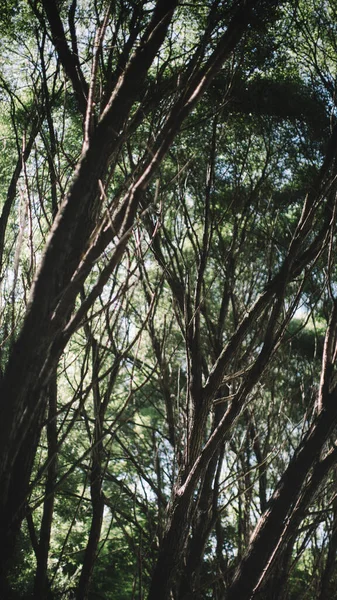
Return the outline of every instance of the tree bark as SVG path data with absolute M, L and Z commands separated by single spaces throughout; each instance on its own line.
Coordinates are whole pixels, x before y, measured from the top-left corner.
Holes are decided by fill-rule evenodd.
M 47 430 L 48 456 L 48 468 L 45 489 L 45 498 L 43 508 L 43 513 L 41 523 L 39 540 L 36 557 L 37 561 L 37 565 L 34 586 L 34 597 L 38 600 L 44 600 L 49 597 L 48 580 L 48 559 L 50 544 L 51 530 L 54 506 L 54 489 L 56 481 L 57 467 L 57 453 L 58 449 L 57 442 L 57 388 L 56 375 L 55 373 L 49 385 L 49 404 Z
M 91 461 L 90 478 L 90 491 L 92 507 L 92 516 L 88 540 L 86 548 L 81 572 L 76 596 L 77 600 L 86 600 L 89 596 L 90 586 L 96 557 L 100 538 L 103 519 L 104 508 L 105 502 L 102 488 L 103 476 L 103 470 L 102 466 L 103 458 L 103 444 L 102 439 L 104 416 L 104 410 L 99 385 L 99 359 L 97 347 L 97 342 L 93 337 L 88 327 L 84 327 L 87 331 L 87 337 L 91 340 L 92 356 L 92 369 L 93 391 L 94 413 L 95 420 Z
M 318 600 L 329 600 L 336 597 L 337 587 L 337 563 L 336 559 L 337 551 L 337 501 L 335 497 L 333 504 L 333 520 L 331 534 L 328 547 L 328 551 L 324 570 L 322 575 L 320 595 Z M 336 482 L 336 467 L 333 476 L 335 484 Z
M 246 555 L 239 566 L 225 600 L 250 600 L 262 582 L 268 569 L 286 541 L 287 521 L 291 516 L 291 512 L 300 496 L 306 479 L 310 471 L 321 452 L 327 440 L 337 423 L 337 392 L 335 391 L 328 398 L 325 406 L 300 445 L 279 483 L 271 499 L 267 510 L 262 517 L 254 533 Z
M 73 286 L 72 294 L 57 320 L 54 315 L 63 294 L 78 267 L 87 248 L 96 222 L 101 200 L 98 182 L 104 180 L 110 158 L 121 142 L 120 134 L 142 83 L 166 35 L 177 1 L 157 0 L 152 18 L 140 43 L 122 75 L 95 131 L 79 163 L 69 192 L 62 204 L 51 230 L 42 262 L 33 284 L 23 326 L 9 358 L 0 389 L 0 485 L 1 489 L 0 512 L 0 531 L 1 543 L 0 554 L 10 557 L 23 515 L 23 507 L 27 496 L 30 475 L 40 434 L 46 403 L 43 389 L 56 365 L 58 355 L 50 357 L 50 350 L 70 316 L 81 282 Z M 124 212 L 129 204 L 127 199 Z M 59 352 L 64 348 L 60 343 Z

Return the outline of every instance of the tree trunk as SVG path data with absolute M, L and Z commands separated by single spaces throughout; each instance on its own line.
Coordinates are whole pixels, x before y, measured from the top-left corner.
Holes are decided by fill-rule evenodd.
M 291 512 L 300 496 L 306 479 L 311 469 L 317 460 L 329 436 L 337 423 L 337 395 L 336 391 L 327 398 L 326 404 L 300 445 L 279 483 L 270 501 L 267 510 L 261 518 L 252 537 L 252 541 L 245 557 L 238 568 L 231 586 L 230 586 L 226 600 L 250 600 L 262 582 L 273 561 L 282 549 L 287 539 L 287 532 L 288 520 L 291 516 Z
M 331 535 L 329 542 L 326 562 L 321 581 L 321 589 L 319 597 L 319 600 L 330 600 L 336 597 L 337 589 L 337 564 L 336 560 L 337 552 L 337 501 L 335 497 L 333 504 L 333 519 Z M 334 474 L 334 481 L 336 484 L 336 468 Z
M 92 371 L 94 412 L 95 420 L 91 461 L 90 480 L 90 489 L 92 508 L 92 516 L 90 528 L 89 537 L 86 548 L 76 597 L 79 600 L 87 600 L 89 593 L 92 576 L 98 548 L 103 520 L 104 506 L 105 505 L 102 487 L 103 473 L 102 465 L 103 457 L 103 449 L 102 436 L 105 413 L 99 387 L 99 360 L 97 348 L 97 342 L 92 336 L 88 326 L 84 326 L 88 337 L 91 342 L 92 354 Z
M 26 315 L 21 331 L 10 355 L 0 388 L 0 486 L 1 490 L 0 517 L 1 558 L 7 558 L 11 556 L 24 512 L 24 506 L 29 488 L 29 482 L 46 406 L 43 390 L 67 341 L 63 334 L 63 329 L 69 319 L 82 282 L 72 280 L 90 243 L 90 239 L 97 220 L 101 199 L 98 182 L 105 178 L 111 156 L 122 142 L 121 132 L 143 81 L 166 35 L 177 1 L 157 0 L 152 18 L 137 49 L 130 60 L 110 101 L 78 164 L 70 191 L 64 200 L 54 222 L 40 267 L 32 287 Z M 131 211 L 128 196 L 116 216 L 115 235 L 123 228 L 126 212 L 132 226 L 138 201 L 136 197 Z M 2 560 L 3 577 L 6 569 Z
M 56 375 L 55 373 L 49 386 L 49 405 L 47 429 L 48 457 L 48 463 L 49 463 L 45 488 L 45 499 L 44 501 L 39 540 L 37 551 L 37 566 L 34 585 L 34 597 L 38 600 L 43 600 L 48 598 L 48 558 L 50 543 L 51 530 L 54 506 L 54 489 L 56 481 L 57 467 L 57 422 L 56 418 L 57 412 L 57 390 Z

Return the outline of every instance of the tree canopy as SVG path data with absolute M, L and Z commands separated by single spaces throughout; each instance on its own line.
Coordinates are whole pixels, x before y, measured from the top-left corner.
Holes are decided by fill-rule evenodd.
M 0 95 L 0 524 L 0 597 L 8 599 L 235 600 L 329 600 L 337 595 L 337 448 L 337 392 L 336 151 L 337 3 L 333 0 L 209 0 L 203 1 L 13 0 L 1 4 Z

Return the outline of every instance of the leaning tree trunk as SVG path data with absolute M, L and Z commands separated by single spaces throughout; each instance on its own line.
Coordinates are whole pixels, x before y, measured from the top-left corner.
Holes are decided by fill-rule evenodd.
M 58 358 L 68 340 L 63 330 L 69 320 L 78 293 L 87 269 L 82 268 L 82 276 L 74 280 L 74 275 L 83 263 L 83 257 L 92 244 L 91 237 L 96 225 L 102 199 L 98 181 L 104 181 L 112 154 L 116 151 L 122 142 L 121 132 L 147 73 L 165 38 L 177 1 L 157 0 L 151 20 L 138 47 L 121 76 L 97 127 L 89 140 L 85 141 L 82 156 L 76 170 L 72 185 L 56 217 L 49 236 L 43 259 L 32 288 L 26 314 L 21 331 L 13 347 L 0 387 L 0 541 L 1 576 L 4 589 L 8 562 L 13 552 L 16 539 L 24 513 L 24 508 L 29 488 L 29 481 L 46 407 L 46 398 L 43 390 L 57 363 Z M 132 225 L 137 207 L 138 197 L 133 194 L 131 203 L 129 195 L 117 211 L 110 238 Z
M 99 184 L 104 185 L 110 161 L 126 138 L 125 126 L 150 67 L 161 47 L 179 0 L 157 0 L 149 23 L 133 54 L 121 74 L 94 131 L 85 137 L 82 156 L 77 166 L 71 187 L 54 221 L 41 264 L 32 288 L 26 315 L 21 331 L 11 353 L 0 388 L 0 486 L 1 490 L 0 515 L 0 554 L 9 556 L 21 523 L 23 506 L 27 497 L 29 481 L 46 405 L 43 390 L 69 338 L 71 327 L 67 328 L 77 295 L 94 261 L 112 239 L 119 234 L 122 238 L 116 248 L 115 258 L 101 275 L 100 286 L 104 285 L 125 249 L 140 200 L 153 175 L 169 149 L 182 124 L 249 27 L 251 18 L 265 17 L 269 10 L 261 0 L 245 0 L 240 3 L 238 9 L 215 48 L 199 69 L 194 69 L 190 77 L 178 91 L 178 97 L 154 143 L 125 196 L 121 201 L 112 221 L 107 220 L 106 227 L 96 232 L 97 219 L 101 208 L 102 194 Z M 77 76 L 76 58 L 68 52 L 66 39 L 58 17 L 56 26 L 49 10 L 57 4 L 44 2 L 59 58 L 75 90 L 83 116 L 83 83 Z M 181 529 L 185 530 L 189 502 L 182 501 L 176 513 Z M 89 300 L 96 297 L 93 292 Z
M 314 465 L 330 435 L 337 424 L 337 389 L 326 399 L 325 405 L 317 419 L 308 432 L 295 454 L 279 483 L 270 501 L 269 506 L 260 521 L 254 533 L 246 555 L 239 566 L 225 600 L 250 600 L 261 584 L 272 564 L 283 548 L 288 538 L 288 527 L 292 527 L 291 516 L 302 491 L 308 475 Z M 320 481 L 315 482 L 316 489 Z

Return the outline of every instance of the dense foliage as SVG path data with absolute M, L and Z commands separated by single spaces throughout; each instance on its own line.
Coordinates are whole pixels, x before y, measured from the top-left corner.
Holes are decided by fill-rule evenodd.
M 337 7 L 335 0 L 210 0 L 204 1 L 12 0 L 1 5 L 0 92 L 0 488 L 0 597 L 8 599 L 99 599 L 329 600 L 337 595 L 337 448 L 337 376 L 336 175 L 337 129 L 336 125 Z

